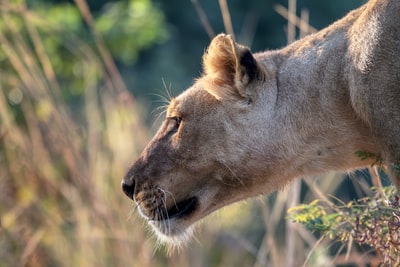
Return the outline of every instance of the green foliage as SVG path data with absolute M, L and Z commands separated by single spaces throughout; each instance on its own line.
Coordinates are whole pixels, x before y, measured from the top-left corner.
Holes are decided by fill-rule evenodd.
M 319 204 L 319 200 L 315 200 L 309 204 L 302 204 L 298 206 L 293 207 L 288 210 L 288 218 L 298 223 L 304 224 L 308 230 L 315 231 L 328 231 L 334 227 L 334 223 L 338 221 L 338 214 L 332 213 L 334 214 L 327 214 L 325 208 Z
M 5 43 L 0 49 L 0 68 L 6 71 L 7 77 L 16 75 L 15 66 L 10 66 L 13 62 L 6 60 L 6 50 L 14 42 L 21 40 L 26 40 L 29 42 L 21 42 L 16 54 L 27 53 L 33 49 L 36 62 L 40 62 L 45 54 L 64 90 L 60 92 L 65 100 L 76 101 L 83 93 L 86 86 L 84 82 L 86 76 L 90 71 L 88 62 L 97 56 L 98 52 L 97 45 L 92 36 L 97 35 L 103 36 L 111 54 L 115 58 L 126 63 L 133 63 L 136 59 L 139 52 L 165 40 L 167 36 L 164 19 L 160 10 L 148 0 L 115 1 L 106 5 L 94 18 L 95 33 L 91 31 L 90 26 L 85 28 L 85 23 L 76 5 L 65 3 L 54 5 L 44 2 L 38 1 L 31 4 L 29 11 L 25 11 L 26 7 L 13 1 L 0 18 L 0 37 Z M 12 88 L 13 79 L 2 79 L 5 87 Z M 101 72 L 93 75 L 103 75 Z M 34 62 L 27 62 L 24 64 L 31 64 Z M 98 71 L 105 71 L 99 67 Z
M 117 59 L 127 64 L 134 62 L 138 56 L 138 52 L 149 47 L 151 44 L 158 43 L 165 41 L 167 37 L 167 32 L 164 26 L 164 16 L 150 0 L 130 0 L 128 1 L 121 1 L 107 4 L 101 14 L 96 21 L 96 28 L 101 35 L 104 36 L 107 46 Z
M 36 20 L 37 26 L 39 26 L 42 31 L 47 33 L 51 33 L 55 31 L 61 31 L 65 33 L 73 33 L 77 34 L 82 31 L 82 24 L 83 22 L 79 12 L 75 5 L 70 4 L 66 3 L 62 3 L 57 5 L 51 5 L 39 4 L 34 7 L 32 11 L 40 18 L 47 18 L 45 20 L 40 19 Z
M 318 200 L 289 209 L 289 214 L 287 218 L 303 225 L 311 231 L 316 232 L 342 243 L 346 243 L 353 240 L 360 245 L 366 245 L 372 248 L 381 258 L 383 264 L 390 266 L 400 263 L 400 200 L 396 193 L 395 187 L 385 187 L 382 191 L 374 190 L 374 194 L 371 196 L 336 205 L 329 204 Z
M 367 151 L 356 151 L 355 153 L 361 160 L 374 159 L 374 161 L 371 165 L 371 167 L 372 167 L 376 165 L 380 167 L 382 166 L 383 162 L 383 160 L 381 156 Z
M 395 170 L 400 171 L 400 164 L 398 164 L 392 163 L 391 165 Z

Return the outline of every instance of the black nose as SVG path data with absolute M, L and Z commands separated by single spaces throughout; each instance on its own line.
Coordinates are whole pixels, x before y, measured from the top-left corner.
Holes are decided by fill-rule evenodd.
M 124 192 L 126 196 L 127 196 L 131 199 L 133 200 L 134 191 L 135 187 L 135 182 L 133 179 L 130 185 L 129 182 L 124 181 L 123 180 L 121 184 L 123 192 Z

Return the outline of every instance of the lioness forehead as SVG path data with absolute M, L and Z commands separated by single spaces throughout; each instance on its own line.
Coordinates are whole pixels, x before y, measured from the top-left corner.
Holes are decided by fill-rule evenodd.
M 218 102 L 216 98 L 212 95 L 204 88 L 202 84 L 197 83 L 185 91 L 175 98 L 171 99 L 170 103 L 167 109 L 167 117 L 184 116 L 185 114 L 198 112 L 201 110 L 208 110 Z
M 167 109 L 167 117 L 169 117 L 178 116 L 180 112 L 179 109 L 179 100 L 175 99 L 177 98 L 172 98 Z

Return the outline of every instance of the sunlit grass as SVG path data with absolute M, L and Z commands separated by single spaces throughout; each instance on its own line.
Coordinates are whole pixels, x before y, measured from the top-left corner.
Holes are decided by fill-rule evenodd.
M 102 57 L 78 38 L 64 47 L 76 61 L 77 67 L 85 73 L 69 79 L 80 79 L 85 88 L 80 107 L 67 105 L 61 95 L 67 90 L 73 90 L 60 81 L 53 67 L 54 63 L 43 44 L 50 33 L 41 31 L 43 21 L 21 4 L 1 4 L 2 28 L 0 35 L 1 50 L 0 133 L 0 183 L 1 187 L 0 202 L 1 227 L 0 234 L 0 266 L 122 266 L 131 265 L 133 259 L 141 259 L 143 251 L 150 248 L 141 244 L 145 239 L 142 229 L 130 228 L 128 214 L 133 207 L 120 192 L 120 182 L 124 171 L 135 157 L 147 138 L 147 131 L 142 122 L 139 105 L 123 87 L 115 87 L 114 78 L 102 64 Z M 47 25 L 56 29 L 53 34 L 60 34 L 58 27 Z

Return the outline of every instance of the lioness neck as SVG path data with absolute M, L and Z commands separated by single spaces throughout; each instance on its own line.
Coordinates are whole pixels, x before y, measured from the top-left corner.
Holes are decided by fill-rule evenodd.
M 277 124 L 283 126 L 275 129 L 276 146 L 281 150 L 285 148 L 284 152 L 278 152 L 282 155 L 282 171 L 289 176 L 298 176 L 319 174 L 331 170 L 346 170 L 363 166 L 369 163 L 360 159 L 356 154 L 357 151 L 375 152 L 377 148 L 366 123 L 359 118 L 351 105 L 348 76 L 347 70 L 350 64 L 348 33 L 355 20 L 363 10 L 358 9 L 319 33 L 307 37 L 294 43 L 283 49 L 270 53 L 258 54 L 257 58 L 263 65 L 271 65 L 271 61 L 275 63 L 276 69 L 277 95 L 275 109 Z M 287 162 L 291 162 L 291 166 L 287 166 Z

